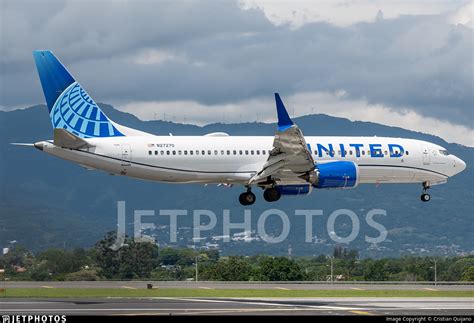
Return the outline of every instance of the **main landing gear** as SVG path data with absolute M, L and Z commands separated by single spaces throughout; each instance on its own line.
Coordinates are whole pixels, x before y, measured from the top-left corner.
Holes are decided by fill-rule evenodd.
M 274 202 L 279 200 L 281 196 L 281 193 L 276 187 L 266 188 L 263 195 L 265 200 L 268 202 Z
M 431 197 L 430 198 L 430 194 L 426 193 L 427 191 L 430 187 L 425 181 L 423 184 L 423 192 L 420 198 L 421 198 L 421 201 L 426 202 L 430 201 Z
M 247 189 L 247 192 L 240 194 L 239 198 L 239 202 L 243 205 L 245 206 L 254 204 L 256 199 L 256 195 L 251 192 L 251 188 L 249 186 Z
M 275 187 L 272 187 L 265 189 L 263 195 L 264 199 L 268 202 L 274 202 L 279 200 L 281 196 L 281 192 Z M 255 203 L 256 199 L 255 195 L 251 192 L 251 188 L 247 186 L 247 191 L 239 195 L 239 201 L 242 205 L 246 206 L 251 205 Z

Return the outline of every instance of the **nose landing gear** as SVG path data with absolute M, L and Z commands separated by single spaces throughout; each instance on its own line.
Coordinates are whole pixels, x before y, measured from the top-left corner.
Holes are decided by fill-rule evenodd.
M 426 183 L 428 182 L 424 182 L 423 185 L 423 189 L 421 197 L 421 201 L 426 202 L 430 201 L 431 197 L 430 198 L 430 194 L 427 193 L 427 190 L 431 187 Z

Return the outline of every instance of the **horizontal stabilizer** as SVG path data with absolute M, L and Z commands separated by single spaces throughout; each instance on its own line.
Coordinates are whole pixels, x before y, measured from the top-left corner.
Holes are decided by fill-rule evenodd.
M 89 143 L 83 139 L 71 133 L 64 129 L 59 128 L 55 128 L 57 129 L 54 129 L 54 145 L 63 148 L 77 149 L 86 147 L 90 147 Z

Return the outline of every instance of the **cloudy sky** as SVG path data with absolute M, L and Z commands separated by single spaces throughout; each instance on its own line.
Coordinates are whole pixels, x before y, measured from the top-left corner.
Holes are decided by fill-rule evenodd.
M 275 120 L 273 93 L 280 92 L 290 112 L 295 116 L 313 113 L 324 113 L 356 120 L 366 120 L 438 135 L 448 141 L 474 146 L 474 36 L 474 1 L 448 0 L 391 0 L 385 1 L 363 0 L 287 1 L 252 0 L 236 1 L 37 1 L 1 0 L 0 5 L 0 109 L 7 111 L 45 102 L 30 52 L 35 49 L 52 49 L 97 102 L 110 103 L 145 120 L 154 118 L 199 124 L 218 122 L 263 121 L 271 122 Z

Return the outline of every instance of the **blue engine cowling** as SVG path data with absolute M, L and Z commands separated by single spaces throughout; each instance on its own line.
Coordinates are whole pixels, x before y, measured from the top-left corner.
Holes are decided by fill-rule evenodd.
M 357 186 L 359 181 L 359 171 L 358 167 L 355 163 L 348 161 L 331 161 L 333 162 L 321 163 L 316 165 L 317 178 L 318 178 L 317 182 L 313 187 L 320 188 L 353 188 Z
M 284 185 L 278 186 L 278 190 L 279 190 L 281 195 L 307 195 L 311 193 L 312 188 L 310 184 L 305 184 L 301 185 Z

